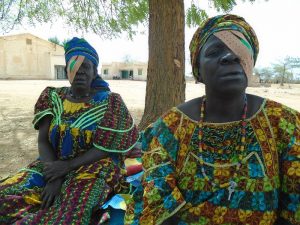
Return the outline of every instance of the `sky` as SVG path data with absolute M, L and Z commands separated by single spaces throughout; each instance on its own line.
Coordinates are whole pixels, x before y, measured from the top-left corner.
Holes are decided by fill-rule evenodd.
M 300 0 L 257 0 L 253 3 L 244 2 L 238 0 L 237 5 L 230 13 L 236 14 L 245 18 L 248 23 L 253 27 L 258 37 L 260 47 L 260 51 L 256 65 L 258 67 L 267 67 L 277 62 L 287 56 L 300 57 L 300 28 L 299 24 L 300 18 Z M 109 40 L 104 40 L 92 33 L 87 33 L 83 34 L 74 32 L 71 28 L 64 27 L 60 21 L 55 24 L 49 25 L 42 25 L 34 27 L 23 27 L 13 30 L 8 34 L 14 34 L 28 32 L 44 39 L 56 36 L 60 40 L 69 39 L 74 36 L 82 36 L 94 46 L 100 57 L 100 66 L 101 62 L 124 61 L 126 55 L 133 60 L 147 62 L 148 58 L 148 27 L 138 27 L 142 34 L 135 35 L 133 40 L 128 40 L 126 33 L 117 39 Z M 190 28 L 186 27 L 185 32 L 186 64 L 186 75 L 191 72 L 188 47 L 196 27 Z M 220 14 L 210 7 L 207 0 L 193 0 L 198 3 L 200 7 L 207 10 L 209 16 L 214 16 Z M 187 8 L 191 2 L 190 0 L 185 0 L 185 7 Z

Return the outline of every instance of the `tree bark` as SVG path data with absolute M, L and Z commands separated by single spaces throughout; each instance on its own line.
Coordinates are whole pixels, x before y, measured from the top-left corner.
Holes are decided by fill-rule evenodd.
M 284 63 L 282 77 L 281 78 L 281 82 L 280 86 L 284 86 L 284 82 L 285 74 L 286 67 Z
M 185 77 L 184 79 L 185 63 L 184 34 L 185 21 L 184 8 L 184 0 L 149 0 L 149 37 L 148 41 L 149 47 L 149 57 L 147 74 L 147 80 L 145 104 L 144 114 L 139 125 L 139 129 L 142 130 L 155 120 L 170 108 L 177 105 L 185 100 Z

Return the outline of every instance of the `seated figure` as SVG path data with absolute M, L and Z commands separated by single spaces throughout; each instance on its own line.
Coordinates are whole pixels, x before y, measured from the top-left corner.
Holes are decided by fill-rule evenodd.
M 144 175 L 141 186 L 134 192 L 132 201 L 126 211 L 125 224 L 188 224 L 211 225 L 219 224 L 234 225 L 246 224 L 251 225 L 292 225 L 300 224 L 300 113 L 277 102 L 254 95 L 246 94 L 246 88 L 258 55 L 258 41 L 254 31 L 242 17 L 227 14 L 210 18 L 197 29 L 190 44 L 191 60 L 194 76 L 197 81 L 205 84 L 205 95 L 191 100 L 171 109 L 145 130 L 141 138 L 142 142 Z
M 39 158 L 22 169 L 18 173 L 0 181 L 0 224 L 94 224 L 94 219 L 100 216 L 93 216 L 95 211 L 99 210 L 110 197 L 117 193 L 129 192 L 129 186 L 124 177 L 130 175 L 124 166 L 124 162 L 129 159 L 131 167 L 135 169 L 134 173 L 141 169 L 141 165 L 134 164 L 130 158 L 139 157 L 139 152 L 135 147 L 139 137 L 139 133 L 129 112 L 120 95 L 110 91 L 108 84 L 98 75 L 97 70 L 99 59 L 97 52 L 85 39 L 74 38 L 65 45 L 66 70 L 71 87 L 46 87 L 35 104 L 33 125 L 38 131 L 38 144 Z

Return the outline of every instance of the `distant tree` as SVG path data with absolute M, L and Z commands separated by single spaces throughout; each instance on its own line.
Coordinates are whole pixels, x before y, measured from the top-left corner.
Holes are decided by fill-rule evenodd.
M 184 38 L 185 21 L 190 26 L 196 26 L 200 24 L 208 17 L 205 10 L 199 8 L 197 4 L 198 0 L 192 0 L 185 14 L 184 0 L 67 0 L 63 1 L 59 0 L 4 0 L 0 2 L 0 31 L 5 32 L 11 30 L 15 25 L 22 24 L 24 21 L 30 24 L 43 23 L 49 22 L 53 24 L 60 18 L 73 29 L 83 31 L 91 31 L 104 38 L 113 38 L 119 36 L 122 32 L 126 32 L 131 39 L 137 32 L 139 24 L 149 25 L 149 54 L 146 96 L 144 115 L 138 127 L 142 129 L 155 120 L 164 112 L 173 106 L 177 105 L 185 100 L 185 82 L 184 73 L 185 69 Z M 210 6 L 222 12 L 229 12 L 236 4 L 236 0 L 207 0 Z M 243 1 L 253 2 L 256 0 L 244 0 Z
M 260 80 L 261 81 L 265 83 L 269 83 L 271 82 L 273 77 L 273 73 L 272 69 L 267 67 L 262 67 L 264 68 L 255 68 L 254 71 L 257 76 L 259 76 Z
M 123 58 L 123 62 L 127 64 L 129 64 L 133 62 L 133 60 L 131 56 L 129 55 L 125 55 Z
M 69 39 L 64 39 L 61 44 L 62 44 L 63 48 L 67 42 L 71 40 Z
M 300 58 L 298 58 L 287 56 L 282 60 L 272 65 L 272 68 L 276 77 L 280 80 L 280 85 L 283 86 L 285 81 L 286 82 L 287 82 L 293 79 L 293 73 L 292 69 L 299 68 L 300 68 Z
M 60 45 L 61 45 L 61 44 L 58 38 L 56 37 L 52 37 L 48 38 L 48 40 L 49 41 L 55 44 Z

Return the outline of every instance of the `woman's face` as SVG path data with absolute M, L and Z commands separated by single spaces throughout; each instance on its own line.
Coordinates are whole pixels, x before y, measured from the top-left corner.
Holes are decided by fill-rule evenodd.
M 240 58 L 221 41 L 220 39 L 213 35 L 212 34 L 202 48 L 200 52 L 198 64 L 200 68 L 200 78 L 202 82 L 206 85 L 206 90 L 213 93 L 230 94 L 230 93 L 234 94 L 242 91 L 244 92 L 247 86 L 247 78 L 243 68 L 240 63 Z
M 89 59 L 85 58 L 83 62 L 79 68 L 73 80 L 72 84 L 71 84 L 73 88 L 82 89 L 90 88 L 92 82 L 95 75 L 94 66 L 92 62 Z

